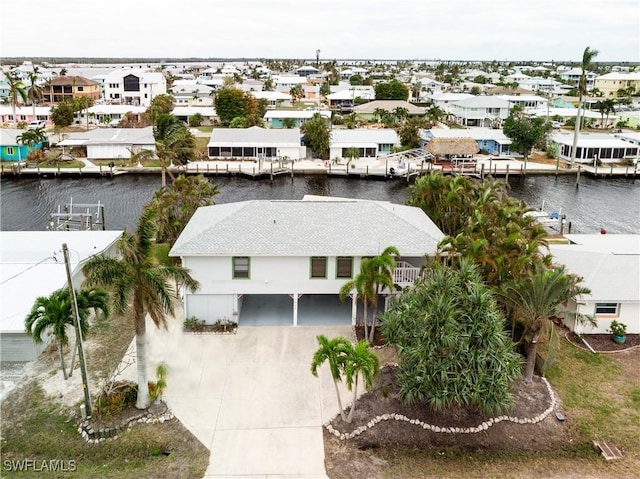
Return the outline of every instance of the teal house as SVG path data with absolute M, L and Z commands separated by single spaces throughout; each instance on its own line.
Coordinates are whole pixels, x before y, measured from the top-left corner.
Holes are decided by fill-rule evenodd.
M 25 161 L 29 152 L 34 149 L 41 149 L 43 145 L 40 143 L 33 145 L 26 145 L 19 142 L 18 137 L 24 133 L 24 130 L 14 129 L 0 129 L 0 161 L 5 162 L 18 162 Z

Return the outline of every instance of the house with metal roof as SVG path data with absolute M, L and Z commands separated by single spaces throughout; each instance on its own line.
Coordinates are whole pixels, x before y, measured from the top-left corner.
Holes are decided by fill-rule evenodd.
M 379 109 L 392 113 L 398 108 L 402 108 L 406 110 L 409 117 L 416 116 L 423 116 L 426 112 L 426 108 L 417 106 L 406 101 L 398 100 L 376 100 L 359 105 L 353 107 L 353 111 L 357 116 L 357 117 L 368 120 L 376 120 L 374 112 Z
M 307 109 L 305 110 L 268 110 L 263 117 L 267 126 L 271 128 L 286 128 L 287 123 L 290 122 L 290 126 L 294 128 L 300 127 L 307 121 L 311 119 L 314 115 L 318 114 L 327 120 L 331 120 L 331 112 L 326 110 Z
M 621 163 L 627 160 L 637 159 L 640 146 L 606 133 L 600 133 L 580 132 L 577 139 L 576 153 L 575 162 L 582 163 L 592 164 L 596 162 L 609 163 Z M 574 136 L 574 132 L 568 133 L 556 133 L 551 135 L 549 139 L 551 143 L 556 145 L 559 159 L 570 161 L 572 156 Z
M 23 143 L 19 138 L 26 131 L 19 129 L 8 129 L 0 128 L 0 161 L 5 162 L 15 162 L 19 163 L 25 161 L 30 151 L 43 148 L 43 143 L 41 142 L 31 145 Z
M 64 257 L 61 251 L 63 242 L 68 245 L 70 267 L 74 288 L 79 289 L 84 278 L 81 269 L 85 262 L 93 255 L 100 254 L 115 256 L 116 252 L 115 244 L 122 231 L 0 231 L 0 305 L 0 361 L 34 361 L 50 341 L 48 336 L 43 337 L 43 343 L 38 345 L 25 331 L 24 322 L 36 299 L 41 296 L 48 296 L 53 292 L 67 285 L 67 280 Z
M 353 324 L 358 314 L 358 300 L 355 293 L 348 302 L 339 301 L 338 294 L 342 286 L 358 274 L 362 258 L 378 255 L 388 246 L 395 246 L 402 255 L 397 260 L 394 282 L 401 286 L 409 286 L 417 278 L 426 256 L 435 255 L 438 243 L 445 236 L 421 209 L 387 202 L 324 197 L 306 197 L 300 201 L 286 201 L 256 200 L 202 207 L 198 209 L 177 240 L 169 254 L 180 259 L 201 286 L 195 293 L 183 292 L 185 317 L 194 316 L 211 324 L 219 320 L 239 321 L 239 325 L 276 325 Z M 386 291 L 380 296 L 381 302 L 394 293 Z
M 579 324 L 569 316 L 564 321 L 567 326 L 578 334 L 596 334 L 608 333 L 612 319 L 627 325 L 627 333 L 640 335 L 640 235 L 603 234 L 589 235 L 565 235 L 570 244 L 549 244 L 550 250 L 555 262 L 565 265 L 569 272 L 581 276 L 583 280 L 581 285 L 591 290 L 590 294 L 584 295 L 571 302 L 566 309 L 593 317 L 598 324 L 594 327 L 588 324 Z
M 155 140 L 153 134 L 153 127 L 149 126 L 144 128 L 99 128 L 82 132 L 71 133 L 62 141 L 57 145 L 63 147 L 63 151 L 67 149 L 79 148 L 86 151 L 86 158 L 90 160 L 111 159 L 129 159 L 135 154 L 143 150 L 155 151 Z
M 360 158 L 374 158 L 388 154 L 392 152 L 393 147 L 400 145 L 400 140 L 397 132 L 393 129 L 369 129 L 362 128 L 358 129 L 334 129 L 331 131 L 330 146 L 330 158 L 345 158 L 347 150 L 351 148 L 358 148 L 360 152 Z
M 449 111 L 451 115 L 457 123 L 466 126 L 474 126 L 485 127 L 500 126 L 502 122 L 508 117 L 510 108 L 514 105 L 507 100 L 494 96 L 486 96 L 474 96 L 451 104 Z
M 296 160 L 306 157 L 306 147 L 301 145 L 301 132 L 299 128 L 283 129 L 268 129 L 255 126 L 248 128 L 214 128 L 207 146 L 208 155 L 210 159 L 273 159 L 285 157 Z
M 443 138 L 471 138 L 477 143 L 479 151 L 483 151 L 489 154 L 496 155 L 509 155 L 512 141 L 500 129 L 473 127 L 475 128 L 458 129 L 450 129 L 434 128 L 423 131 L 423 138 L 427 144 L 434 139 Z

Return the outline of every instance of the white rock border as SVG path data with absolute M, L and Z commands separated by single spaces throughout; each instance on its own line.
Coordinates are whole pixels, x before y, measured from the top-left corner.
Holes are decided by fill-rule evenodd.
M 344 433 L 335 428 L 330 424 L 339 415 L 337 414 L 324 425 L 327 431 L 341 440 L 348 440 L 354 438 L 383 421 L 395 420 L 400 421 L 404 421 L 422 428 L 436 433 L 457 434 L 473 434 L 485 431 L 490 427 L 500 422 L 507 421 L 519 424 L 535 424 L 542 421 L 555 409 L 557 402 L 556 397 L 547 379 L 541 376 L 541 378 L 548 390 L 550 400 L 550 404 L 548 408 L 540 414 L 532 418 L 521 418 L 503 415 L 491 418 L 474 427 L 463 428 L 459 427 L 442 427 L 428 424 L 417 419 L 412 419 L 406 416 L 398 414 L 390 413 L 377 416 L 370 420 L 367 424 L 356 429 L 350 433 Z

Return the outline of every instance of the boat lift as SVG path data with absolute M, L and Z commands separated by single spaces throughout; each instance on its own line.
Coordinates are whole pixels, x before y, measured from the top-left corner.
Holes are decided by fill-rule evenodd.
M 106 226 L 104 212 L 104 205 L 99 202 L 95 204 L 74 204 L 71 197 L 71 201 L 62 208 L 58 204 L 58 211 L 50 214 L 50 220 L 47 229 L 51 231 L 91 231 L 106 230 Z

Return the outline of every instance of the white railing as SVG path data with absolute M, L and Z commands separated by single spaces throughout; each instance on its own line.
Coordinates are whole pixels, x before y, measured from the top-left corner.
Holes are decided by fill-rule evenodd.
M 402 261 L 398 261 L 395 268 L 394 273 L 394 283 L 400 285 L 406 285 L 413 284 L 415 280 L 419 278 L 421 268 L 413 266 L 409 263 Z

